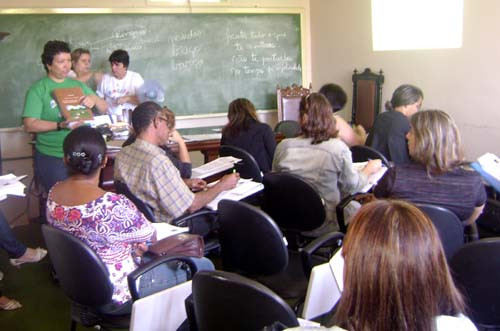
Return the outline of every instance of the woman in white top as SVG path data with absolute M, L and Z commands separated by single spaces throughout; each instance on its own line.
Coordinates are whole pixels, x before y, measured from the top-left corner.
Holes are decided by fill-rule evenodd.
M 420 210 L 410 203 L 396 200 L 378 200 L 362 206 L 351 223 L 343 245 L 342 253 L 344 260 L 344 289 L 335 314 L 331 324 L 337 325 L 331 330 L 369 330 L 374 331 L 397 330 L 477 330 L 472 322 L 463 315 L 465 310 L 462 296 L 455 286 L 449 271 L 438 233 L 429 219 Z

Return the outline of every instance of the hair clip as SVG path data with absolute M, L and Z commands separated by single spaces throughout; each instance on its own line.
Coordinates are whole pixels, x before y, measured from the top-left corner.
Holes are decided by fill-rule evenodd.
M 100 152 L 97 156 L 98 163 L 101 164 L 102 162 L 103 157 L 101 153 Z
M 86 153 L 84 152 L 72 152 L 72 156 L 75 157 L 82 157 L 82 158 L 86 157 Z

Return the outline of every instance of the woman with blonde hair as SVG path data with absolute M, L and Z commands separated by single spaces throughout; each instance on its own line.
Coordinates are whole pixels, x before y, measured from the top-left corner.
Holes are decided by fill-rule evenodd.
M 322 94 L 313 93 L 302 99 L 300 107 L 300 124 L 302 132 L 301 136 L 295 138 L 285 139 L 277 146 L 273 162 L 273 171 L 279 171 L 290 172 L 302 177 L 316 188 L 325 202 L 326 212 L 326 221 L 321 227 L 313 231 L 312 235 L 338 230 L 338 225 L 335 214 L 335 208 L 342 196 L 360 191 L 368 182 L 368 176 L 379 170 L 381 165 L 380 160 L 370 160 L 364 169 L 358 172 L 353 167 L 351 153 L 347 145 L 339 138 L 335 120 L 333 116 L 330 103 Z
M 91 55 L 89 49 L 77 48 L 71 52 L 71 57 L 72 69 L 69 73 L 68 76 L 84 83 L 88 86 L 95 91 L 97 87 L 101 81 L 103 76 L 102 72 L 96 71 L 91 71 Z
M 415 113 L 410 119 L 411 129 L 407 135 L 408 147 L 412 162 L 408 164 L 401 164 L 389 169 L 374 190 L 375 196 L 379 198 L 391 198 L 402 199 L 417 203 L 426 203 L 440 206 L 448 209 L 457 215 L 465 225 L 473 224 L 482 211 L 486 200 L 486 193 L 480 176 L 476 172 L 462 168 L 465 163 L 461 145 L 460 134 L 456 125 L 452 118 L 444 112 L 439 110 L 428 110 Z
M 249 153 L 254 157 L 263 173 L 270 171 L 276 144 L 275 136 L 269 125 L 260 122 L 257 117 L 256 109 L 252 102 L 244 98 L 234 99 L 229 105 L 228 110 L 228 119 L 229 121 L 222 131 L 221 145 L 231 145 L 241 148 Z

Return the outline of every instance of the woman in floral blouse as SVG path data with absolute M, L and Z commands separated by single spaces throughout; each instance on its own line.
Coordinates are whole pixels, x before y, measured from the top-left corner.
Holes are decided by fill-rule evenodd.
M 127 275 L 137 268 L 131 254 L 137 247 L 147 251 L 146 242 L 155 241 L 155 229 L 131 201 L 124 196 L 110 192 L 105 191 L 98 187 L 100 169 L 105 166 L 107 159 L 105 155 L 106 145 L 101 135 L 95 130 L 85 125 L 72 131 L 66 138 L 63 145 L 64 157 L 69 173 L 69 178 L 54 185 L 49 194 L 47 202 L 47 220 L 53 226 L 69 233 L 82 240 L 87 244 L 97 253 L 108 269 L 110 280 L 114 287 L 112 298 L 117 307 L 131 300 L 131 296 L 128 288 Z M 143 277 L 155 282 L 154 277 Z

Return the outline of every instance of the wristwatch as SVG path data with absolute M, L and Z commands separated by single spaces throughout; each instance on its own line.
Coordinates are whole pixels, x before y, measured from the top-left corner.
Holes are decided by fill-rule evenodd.
M 57 122 L 57 131 L 60 131 L 62 129 L 60 125 L 60 122 Z

